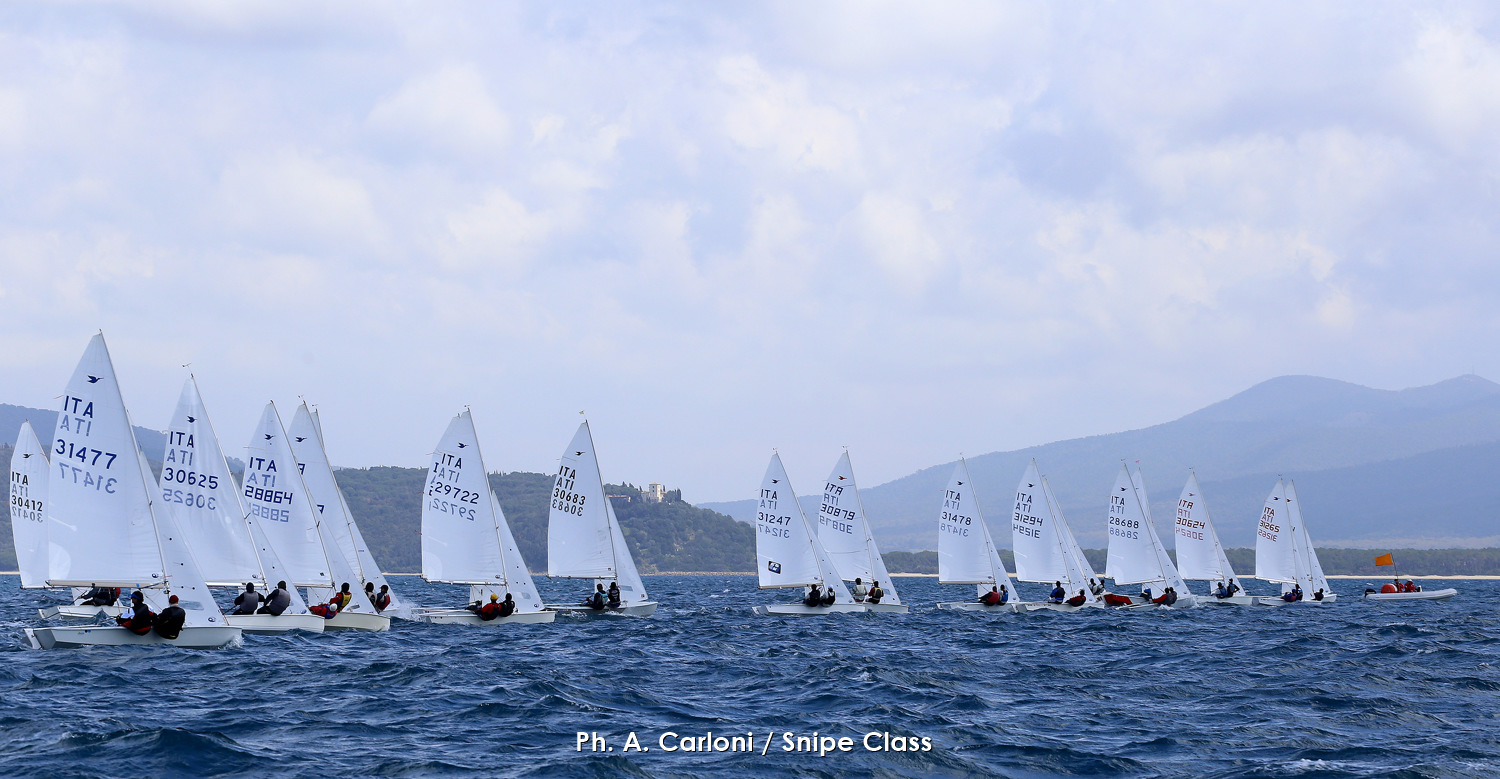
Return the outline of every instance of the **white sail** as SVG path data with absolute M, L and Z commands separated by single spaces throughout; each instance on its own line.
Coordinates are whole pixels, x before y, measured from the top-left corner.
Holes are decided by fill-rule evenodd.
M 413 619 L 413 609 L 415 604 L 397 592 L 388 582 L 371 552 L 349 510 L 347 502 L 339 492 L 345 513 L 349 518 L 349 529 L 356 552 L 359 572 L 366 582 L 374 584 L 374 588 L 377 592 L 384 586 L 391 601 L 382 612 L 386 615 L 406 619 Z M 311 418 L 319 440 L 326 452 L 326 444 L 319 412 L 315 408 L 311 412 Z
M 48 558 L 46 508 L 50 465 L 45 451 L 28 421 L 23 421 L 11 459 L 9 492 L 11 527 L 22 588 L 45 588 L 48 575 Z
M 549 576 L 557 577 L 613 580 L 618 573 L 614 535 L 611 531 L 610 514 L 589 426 L 586 421 L 580 425 L 561 458 L 549 503 L 547 543 Z
M 248 447 L 241 495 L 250 520 L 257 523 L 288 573 L 290 586 L 333 587 L 339 572 L 334 570 L 318 528 L 318 514 L 306 488 L 274 403 L 268 403 Z
M 164 568 L 145 475 L 141 470 L 137 443 L 126 411 L 103 335 L 94 335 L 66 388 L 50 449 L 52 455 L 47 497 L 48 582 L 49 586 L 143 586 L 163 584 Z
M 374 582 L 377 589 L 384 580 L 364 545 L 356 523 L 339 488 L 326 454 L 320 427 L 304 401 L 295 413 L 288 433 L 293 454 L 297 459 L 304 482 L 319 513 L 320 529 L 329 545 L 329 554 L 342 556 L 343 567 L 338 560 L 331 561 L 335 568 L 345 567 L 349 574 L 340 577 L 340 582 L 348 581 L 355 596 L 349 608 L 359 605 L 369 613 L 376 613 L 364 589 L 366 583 Z M 326 600 L 333 592 L 319 592 L 314 595 Z M 396 607 L 396 597 L 392 589 L 392 607 Z
M 1298 582 L 1298 576 L 1295 545 L 1296 532 L 1287 508 L 1284 482 L 1279 479 L 1264 505 L 1258 521 L 1257 532 L 1255 577 L 1262 580 L 1289 584 Z
M 189 377 L 185 382 L 167 432 L 158 492 L 159 512 L 170 515 L 192 550 L 206 581 L 213 585 L 239 585 L 254 581 L 265 585 L 262 569 L 238 497 L 238 490 L 216 438 L 194 379 Z
M 156 528 L 168 598 L 173 594 L 179 598 L 178 606 L 184 610 L 184 627 L 225 626 L 226 622 L 223 615 L 202 575 L 186 539 L 170 513 L 157 510 L 153 500 L 153 524 Z M 142 488 L 152 491 L 151 472 L 144 453 L 137 448 L 135 454 L 140 468 Z M 148 604 L 157 612 L 169 604 L 148 596 Z
M 649 598 L 640 575 L 627 546 L 620 524 L 616 516 L 611 502 L 606 499 L 606 504 L 610 520 L 610 526 L 616 548 L 620 553 L 616 560 L 617 573 L 616 580 L 621 591 L 622 603 L 626 605 L 648 601 Z
M 1301 563 L 1298 567 L 1300 575 L 1306 578 L 1303 584 L 1305 595 L 1310 598 L 1319 589 L 1329 592 L 1329 584 L 1307 530 L 1305 519 L 1302 514 L 1293 481 L 1288 481 L 1286 495 L 1287 508 L 1298 534 L 1298 552 L 1301 557 Z
M 1066 561 L 1076 580 L 1082 582 L 1089 602 L 1095 601 L 1103 587 L 1099 576 L 1092 567 L 1071 529 L 1053 492 L 1047 479 L 1043 476 L 1042 481 L 1043 492 L 1056 520 L 1063 547 L 1066 552 Z
M 1228 583 L 1237 580 L 1215 530 L 1206 501 L 1194 473 L 1191 472 L 1177 502 L 1174 530 L 1178 569 L 1183 579 Z
M 818 520 L 818 537 L 843 580 L 862 579 L 865 583 L 880 582 L 884 592 L 883 603 L 900 604 L 900 599 L 873 538 L 865 515 L 848 453 L 844 452 L 826 482 Z
M 519 611 L 540 611 L 544 607 L 490 487 L 470 412 L 466 410 L 453 418 L 434 452 L 423 497 L 422 530 L 422 552 L 423 578 L 429 581 L 471 584 L 471 601 L 511 593 Z
M 1041 477 L 1036 462 L 1031 460 L 1017 488 L 1012 519 L 1012 535 L 1018 580 L 1050 584 L 1060 581 L 1070 597 L 1082 589 L 1090 602 L 1097 598 L 1088 583 L 1094 576 L 1052 496 L 1049 487 Z
M 943 504 L 939 516 L 938 563 L 938 581 L 944 584 L 973 584 L 977 586 L 976 595 L 984 595 L 992 587 L 1005 586 L 1013 600 L 1019 597 L 1015 584 L 1004 567 L 975 496 L 965 460 L 961 458 L 955 468 L 944 494 Z
M 1178 574 L 1158 536 L 1149 515 L 1149 503 L 1139 471 L 1132 475 L 1123 463 L 1111 492 L 1108 513 L 1108 539 L 1106 575 L 1118 584 L 1148 584 L 1159 588 L 1170 586 L 1187 593 L 1186 585 Z
M 507 581 L 495 514 L 496 508 L 491 500 L 483 462 L 470 413 L 466 410 L 452 420 L 433 453 L 424 492 L 421 530 L 423 578 L 429 581 L 474 584 L 491 583 L 503 589 Z
M 773 454 L 764 477 L 758 498 L 757 539 L 758 576 L 760 588 L 784 588 L 818 584 L 835 592 L 836 603 L 854 603 L 852 598 L 798 503 L 778 454 Z

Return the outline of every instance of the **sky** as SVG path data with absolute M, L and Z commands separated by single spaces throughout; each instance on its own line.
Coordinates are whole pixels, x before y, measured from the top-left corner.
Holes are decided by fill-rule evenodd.
M 695 502 L 753 497 L 774 447 L 802 493 L 814 490 L 847 445 L 860 481 L 871 486 L 953 458 L 1165 422 L 1279 374 L 1316 374 L 1394 390 L 1473 372 L 1499 378 L 1500 9 L 1488 3 L 465 3 L 129 2 L 0 4 L 0 402 L 52 408 L 91 334 L 104 331 L 136 423 L 165 428 L 190 364 L 229 454 L 244 446 L 266 401 L 316 403 L 335 464 L 423 466 L 453 413 L 472 408 L 490 470 L 551 471 L 586 411 L 607 481 L 662 482 Z

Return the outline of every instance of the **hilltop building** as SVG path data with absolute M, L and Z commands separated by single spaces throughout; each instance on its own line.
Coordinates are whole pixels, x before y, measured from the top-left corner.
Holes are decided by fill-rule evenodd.
M 647 488 L 641 491 L 643 501 L 647 503 L 656 504 L 662 503 L 666 496 L 666 491 L 662 484 L 656 483 L 650 483 Z

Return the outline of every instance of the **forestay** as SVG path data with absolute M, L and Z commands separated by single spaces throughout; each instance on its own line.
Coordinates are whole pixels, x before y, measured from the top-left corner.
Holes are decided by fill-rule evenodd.
M 46 510 L 50 465 L 45 451 L 28 421 L 23 421 L 11 459 L 9 491 L 11 527 L 22 588 L 45 588 L 48 574 Z
M 248 448 L 241 495 L 250 521 L 258 523 L 289 574 L 291 586 L 331 587 L 340 571 L 334 570 L 318 528 L 317 512 L 309 496 L 274 403 L 268 403 Z
M 190 376 L 185 382 L 167 432 L 159 484 L 160 512 L 170 515 L 192 550 L 206 581 L 212 585 L 235 585 L 253 581 L 267 584 L 238 497 L 238 491 L 216 438 L 194 379 Z
M 1235 575 L 1216 533 L 1206 501 L 1194 473 L 1191 472 L 1177 502 L 1174 530 L 1178 571 L 1184 579 L 1228 583 L 1235 580 Z
M 52 586 L 146 586 L 163 584 L 164 568 L 145 474 L 103 335 L 93 336 L 65 390 L 53 437 L 47 498 L 48 584 Z
M 758 499 L 757 524 L 757 554 L 759 587 L 764 588 L 786 588 L 817 584 L 832 589 L 838 603 L 853 603 L 852 598 L 801 509 L 778 454 L 773 454 L 763 479 Z
M 1262 580 L 1289 584 L 1298 582 L 1298 568 L 1296 554 L 1296 533 L 1286 502 L 1285 482 L 1278 480 L 1262 509 L 1257 528 L 1255 577 Z
M 354 520 L 342 495 L 327 457 L 319 427 L 313 419 L 310 409 L 304 401 L 296 411 L 288 434 L 292 451 L 309 494 L 318 512 L 320 530 L 339 584 L 349 582 L 354 596 L 350 608 L 357 606 L 368 613 L 376 613 L 365 592 L 364 584 L 373 580 L 366 572 L 361 561 L 360 547 L 362 543 Z M 326 599 L 332 596 L 333 592 L 317 592 L 315 598 Z M 371 564 L 372 573 L 379 574 L 378 568 Z
M 945 491 L 939 516 L 938 559 L 938 581 L 943 584 L 976 584 L 976 595 L 984 595 L 992 587 L 1005 586 L 1013 599 L 1020 598 L 1016 587 L 1003 565 L 974 493 L 965 459 L 959 459 Z
M 843 580 L 850 581 L 860 577 L 864 583 L 881 582 L 884 593 L 881 603 L 900 604 L 900 598 L 886 568 L 867 522 L 847 450 L 841 456 L 825 484 L 823 498 L 820 505 L 818 533 L 819 539 Z

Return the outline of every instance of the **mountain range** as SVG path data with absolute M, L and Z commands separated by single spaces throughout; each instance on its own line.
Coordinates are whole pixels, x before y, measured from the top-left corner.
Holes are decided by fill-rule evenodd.
M 981 508 L 999 545 L 1009 547 L 1010 497 L 1029 460 L 1037 460 L 1081 544 L 1104 546 L 1108 493 L 1122 462 L 1141 469 L 1151 497 L 1151 515 L 1169 547 L 1176 502 L 1190 468 L 1197 474 L 1220 537 L 1226 546 L 1254 546 L 1256 516 L 1279 475 L 1295 481 L 1309 529 L 1318 546 L 1482 547 L 1500 543 L 1500 385 L 1470 374 L 1431 385 L 1396 391 L 1374 389 L 1342 381 L 1309 376 L 1280 376 L 1175 420 L 1149 427 L 970 457 L 967 461 Z M 935 549 L 940 498 L 956 462 L 945 462 L 880 485 L 860 489 L 863 505 L 882 550 Z M 750 500 L 700 504 L 744 521 L 754 521 L 755 503 Z M 820 493 L 801 496 L 804 509 L 816 512 Z M 753 493 L 758 474 L 749 474 L 746 493 Z

